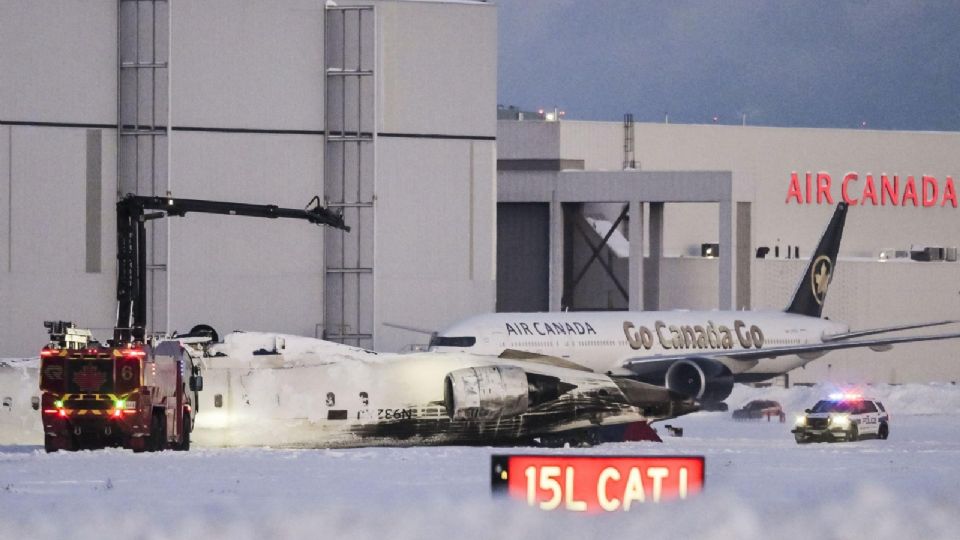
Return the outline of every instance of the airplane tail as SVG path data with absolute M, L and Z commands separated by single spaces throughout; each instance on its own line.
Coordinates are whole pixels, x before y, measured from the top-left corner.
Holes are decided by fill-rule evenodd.
M 840 202 L 824 232 L 816 249 L 812 256 L 805 272 L 802 276 L 793 297 L 791 304 L 786 308 L 785 312 L 814 317 L 820 317 L 828 288 L 833 276 L 847 211 L 848 203 Z

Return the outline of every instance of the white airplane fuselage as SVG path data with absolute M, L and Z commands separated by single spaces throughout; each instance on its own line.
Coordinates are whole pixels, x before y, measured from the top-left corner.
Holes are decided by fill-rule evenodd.
M 653 312 L 593 312 L 501 313 L 480 315 L 457 323 L 440 334 L 441 341 L 454 345 L 434 345 L 431 350 L 441 352 L 466 352 L 495 355 L 506 349 L 520 350 L 567 359 L 599 372 L 627 376 L 632 372 L 623 366 L 627 361 L 668 356 L 714 354 L 726 351 L 761 350 L 765 348 L 823 343 L 823 336 L 849 331 L 848 325 L 824 319 L 776 311 L 657 311 Z M 727 366 L 738 380 L 761 380 L 783 374 L 825 354 L 810 353 L 744 361 L 717 356 L 716 360 Z M 465 338 L 459 344 L 455 338 Z

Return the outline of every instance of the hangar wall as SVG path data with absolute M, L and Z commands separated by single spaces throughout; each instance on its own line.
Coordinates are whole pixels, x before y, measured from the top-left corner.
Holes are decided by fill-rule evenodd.
M 172 4 L 170 49 L 170 176 L 166 178 L 166 152 L 133 151 L 139 165 L 134 182 L 117 180 L 118 26 L 129 23 L 129 11 L 118 25 L 118 0 L 0 3 L 0 183 L 0 356 L 32 355 L 45 341 L 43 319 L 71 319 L 105 337 L 115 318 L 115 200 L 124 185 L 145 193 L 144 162 L 153 163 L 162 179 L 149 189 L 178 196 L 303 207 L 314 194 L 324 198 L 325 128 L 324 0 L 255 3 L 224 0 Z M 496 7 L 480 2 L 415 2 L 386 0 L 337 4 L 373 5 L 376 15 L 376 131 L 375 256 L 374 287 L 358 300 L 371 314 L 373 340 L 360 344 L 387 351 L 425 340 L 422 335 L 380 326 L 383 321 L 433 329 L 479 310 L 494 309 Z M 204 321 L 223 331 L 250 329 L 317 335 L 324 331 L 324 232 L 304 223 L 197 215 L 164 220 L 171 233 L 169 259 L 161 248 L 153 265 L 151 330 L 185 329 Z M 99 224 L 89 232 L 93 158 L 99 136 Z M 132 114 L 141 117 L 154 107 L 165 127 L 166 88 L 159 83 L 155 104 L 138 104 Z M 99 270 L 88 261 L 89 234 L 99 237 Z M 139 41 L 145 44 L 146 17 L 141 13 Z M 146 92 L 143 79 L 125 87 Z M 170 303 L 166 303 L 166 271 L 170 271 Z M 160 31 L 158 48 L 163 50 L 166 37 Z
M 0 321 L 0 355 L 34 355 L 47 338 L 42 322 L 47 318 L 74 319 L 95 328 L 110 329 L 114 321 L 115 251 L 113 206 L 116 181 L 116 7 L 115 2 L 73 3 L 3 2 L 0 6 L 0 125 Z M 102 210 L 100 227 L 87 229 L 87 210 Z M 100 238 L 100 254 L 88 253 L 88 238 Z M 88 182 L 87 167 L 98 160 L 100 166 L 98 183 L 94 173 Z M 100 271 L 88 271 L 88 255 L 100 259 Z M 88 199 L 91 190 L 100 184 L 100 201 Z

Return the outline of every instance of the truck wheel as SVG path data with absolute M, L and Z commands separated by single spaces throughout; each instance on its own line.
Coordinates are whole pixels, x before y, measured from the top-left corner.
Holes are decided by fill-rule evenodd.
M 847 441 L 851 442 L 856 441 L 859 439 L 858 429 L 856 425 L 852 425 L 847 435 Z
M 162 412 L 158 411 L 153 414 L 150 433 L 150 440 L 148 444 L 148 452 L 161 451 L 165 449 L 166 445 L 166 425 L 165 416 Z
M 46 453 L 51 453 L 57 451 L 59 448 L 56 446 L 54 438 L 47 435 L 45 435 L 44 440 L 44 448 Z
M 799 434 L 795 434 L 795 439 L 797 444 L 805 444 L 808 442 L 805 436 L 801 434 L 797 433 Z
M 882 440 L 886 440 L 889 435 L 889 429 L 887 423 L 882 423 L 879 428 L 878 433 L 878 438 Z
M 173 449 L 179 451 L 189 451 L 191 442 L 191 421 L 189 412 L 183 412 L 182 429 L 182 439 L 180 443 L 173 445 Z

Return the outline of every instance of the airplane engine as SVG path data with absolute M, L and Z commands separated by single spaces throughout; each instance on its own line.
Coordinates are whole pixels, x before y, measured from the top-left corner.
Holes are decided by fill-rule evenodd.
M 704 358 L 693 358 L 675 361 L 667 370 L 665 378 L 665 384 L 667 388 L 702 402 L 720 402 L 727 398 L 732 391 L 734 382 L 732 373 L 728 367 L 716 361 Z
M 454 370 L 445 376 L 444 403 L 448 414 L 453 420 L 492 420 L 514 416 L 525 412 L 530 405 L 528 379 L 524 370 L 514 366 L 482 366 Z

